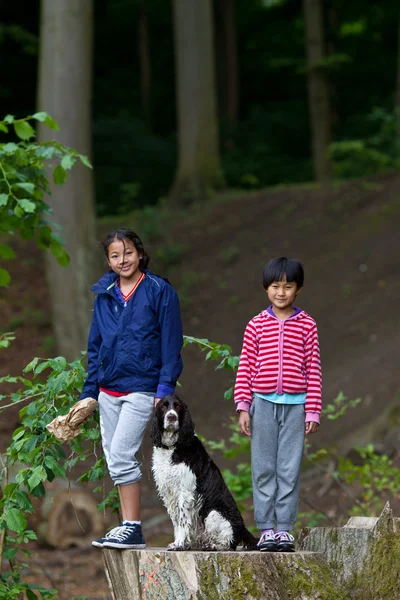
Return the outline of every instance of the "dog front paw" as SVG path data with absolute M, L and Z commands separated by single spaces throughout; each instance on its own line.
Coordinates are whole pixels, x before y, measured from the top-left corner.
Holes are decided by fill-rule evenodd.
M 189 546 L 173 541 L 175 542 L 170 543 L 167 548 L 168 551 L 182 551 L 190 549 Z

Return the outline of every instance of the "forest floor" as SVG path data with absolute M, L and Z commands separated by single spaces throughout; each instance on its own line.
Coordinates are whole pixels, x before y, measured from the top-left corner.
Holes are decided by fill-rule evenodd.
M 335 447 L 340 455 L 353 456 L 355 446 L 371 443 L 398 461 L 397 449 L 400 441 L 399 378 L 395 362 L 398 351 L 400 322 L 396 313 L 400 291 L 400 179 L 397 173 L 368 180 L 338 184 L 326 190 L 315 186 L 288 187 L 242 194 L 229 194 L 181 213 L 168 213 L 165 208 L 146 210 L 142 214 L 104 220 L 99 223 L 99 234 L 117 225 L 131 227 L 141 233 L 150 257 L 152 270 L 170 279 L 180 295 L 185 334 L 229 344 L 238 355 L 247 321 L 266 307 L 267 301 L 261 282 L 262 268 L 270 257 L 280 255 L 295 256 L 305 264 L 306 281 L 297 303 L 312 315 L 318 322 L 323 364 L 324 401 L 329 404 L 341 391 L 350 398 L 361 397 L 363 402 L 336 421 L 324 420 L 319 433 L 309 440 L 318 446 Z M 34 356 L 50 356 L 56 353 L 42 254 L 34 246 L 16 242 L 17 258 L 7 264 L 12 276 L 12 283 L 0 296 L 1 331 L 14 331 L 17 337 L 8 350 L 1 350 L 0 374 L 18 375 Z M 60 600 L 83 596 L 90 600 L 111 599 L 103 569 L 101 551 L 87 548 L 62 551 L 37 545 L 25 579 L 58 589 Z M 223 392 L 231 383 L 231 373 L 217 370 L 195 347 L 186 347 L 183 352 L 184 366 L 181 394 L 189 404 L 199 433 L 208 439 L 227 438 L 230 418 L 235 415 L 233 405 L 223 400 Z M 300 509 L 303 523 L 318 514 L 322 524 L 344 525 L 358 489 L 348 491 L 329 480 L 327 474 L 305 471 L 302 483 Z M 171 538 L 171 527 L 156 496 L 149 471 L 150 442 L 148 436 L 144 444 L 143 515 L 148 545 L 165 545 Z M 0 414 L 0 452 L 4 452 L 11 434 L 18 423 L 18 410 L 10 409 Z M 395 512 L 400 517 L 399 498 L 390 498 Z M 227 467 L 229 462 L 216 454 L 215 459 L 220 467 Z M 250 510 L 245 517 L 250 526 L 253 522 Z

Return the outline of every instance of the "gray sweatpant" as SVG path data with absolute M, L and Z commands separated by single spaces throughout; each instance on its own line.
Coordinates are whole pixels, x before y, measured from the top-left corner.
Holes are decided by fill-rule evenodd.
M 103 449 L 110 476 L 115 485 L 126 485 L 140 481 L 141 477 L 141 464 L 137 457 L 137 453 L 142 443 L 147 425 L 152 415 L 154 407 L 154 394 L 145 392 L 135 392 L 120 397 L 116 397 L 101 391 L 98 398 L 100 413 L 100 425 Z
M 254 508 L 255 521 L 259 529 L 273 528 L 275 524 L 277 529 L 288 530 L 293 527 L 297 517 L 299 494 L 300 475 L 305 433 L 305 408 L 303 404 L 297 405 L 285 405 L 273 403 L 253 395 L 253 401 L 250 408 L 251 424 L 251 456 Z

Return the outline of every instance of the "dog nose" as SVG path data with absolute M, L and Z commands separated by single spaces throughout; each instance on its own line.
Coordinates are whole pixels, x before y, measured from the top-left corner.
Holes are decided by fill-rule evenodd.
M 173 414 L 169 414 L 167 417 L 167 420 L 171 422 L 177 421 L 176 420 L 177 416 Z

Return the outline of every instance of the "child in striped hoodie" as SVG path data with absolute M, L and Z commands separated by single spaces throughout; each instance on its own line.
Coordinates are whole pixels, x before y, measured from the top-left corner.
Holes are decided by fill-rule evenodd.
M 303 285 L 304 277 L 303 267 L 297 260 L 281 257 L 270 260 L 264 268 L 263 283 L 271 305 L 250 321 L 246 328 L 235 385 L 234 398 L 239 416 L 240 431 L 245 435 L 251 436 L 252 474 L 255 521 L 262 534 L 258 544 L 260 551 L 294 551 L 294 538 L 289 532 L 293 527 L 297 517 L 301 464 L 304 442 L 304 435 L 316 432 L 319 426 L 321 409 L 321 369 L 319 343 L 316 323 L 306 312 L 292 305 Z

